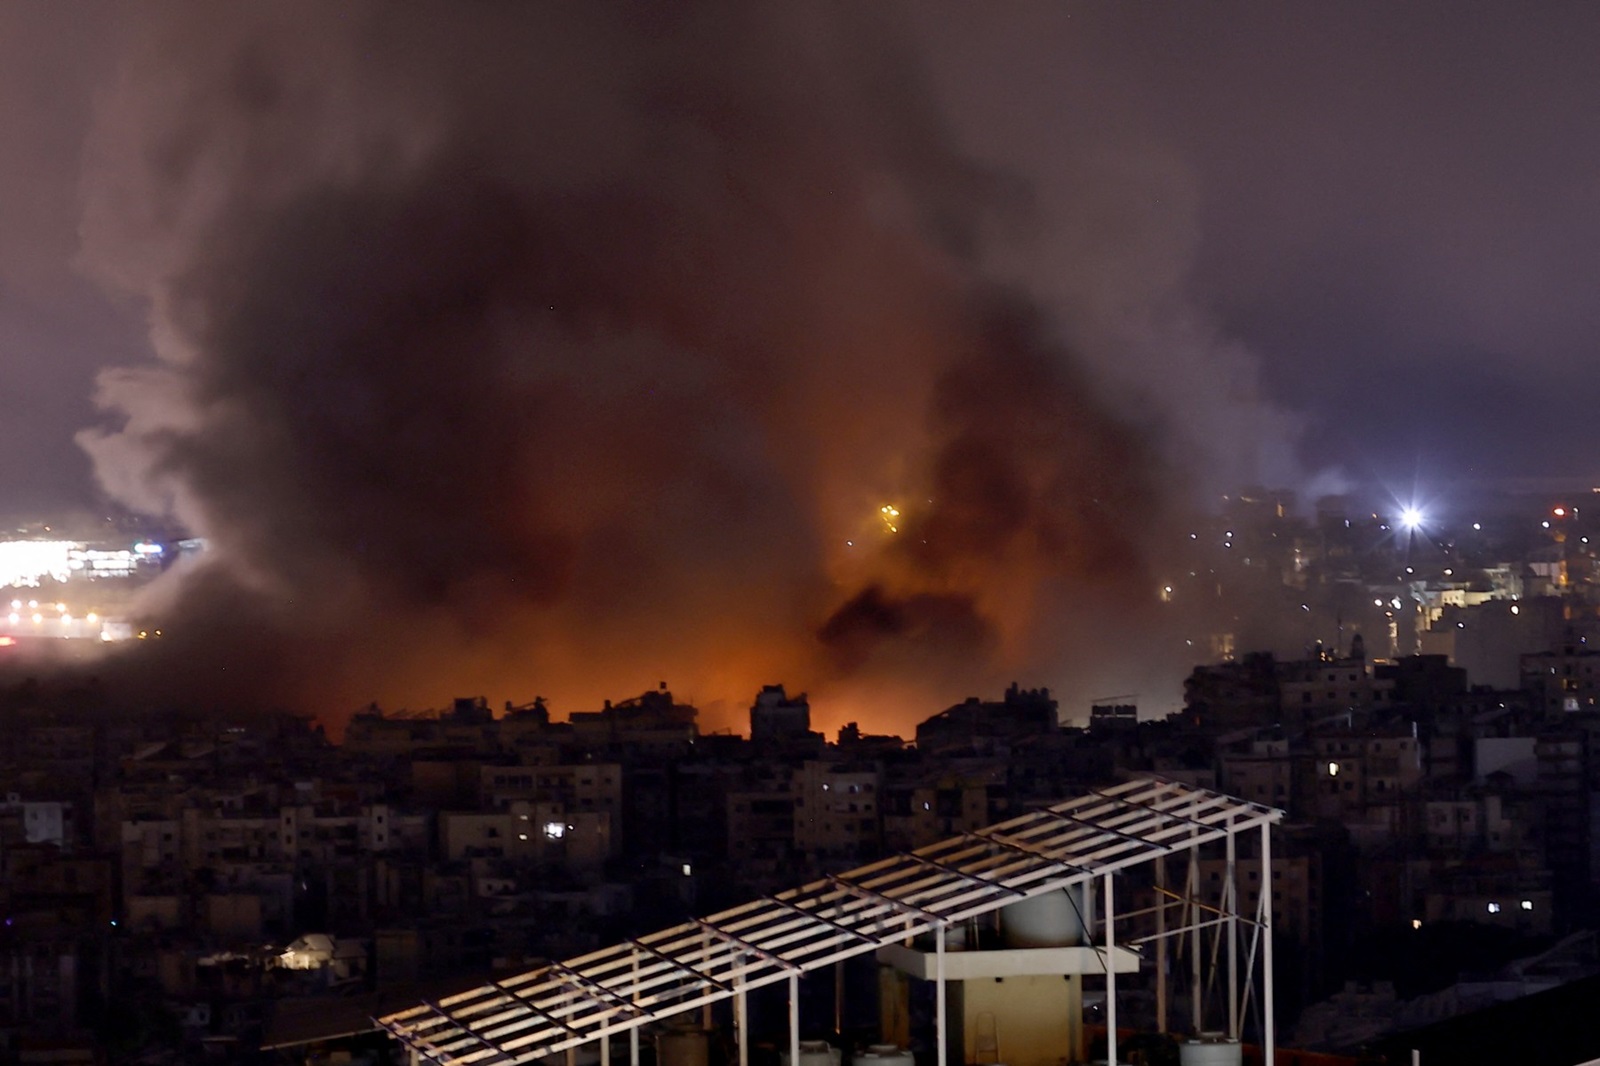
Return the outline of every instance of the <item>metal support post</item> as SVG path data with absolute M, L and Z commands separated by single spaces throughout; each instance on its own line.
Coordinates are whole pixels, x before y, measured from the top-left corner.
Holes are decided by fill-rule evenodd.
M 1228 916 L 1225 930 L 1227 938 L 1228 995 L 1228 1037 L 1237 1041 L 1240 1037 L 1240 1021 L 1238 983 L 1237 940 L 1238 904 L 1236 874 L 1236 834 L 1230 830 L 1226 837 L 1226 878 L 1223 889 L 1226 894 L 1224 909 Z
M 637 1024 L 629 1027 L 629 1066 L 640 1066 L 639 1028 Z M 633 984 L 634 993 L 636 997 L 639 983 L 639 960 L 636 953 L 633 959 Z
M 942 923 L 936 928 L 936 1025 L 937 1047 L 936 1066 L 948 1066 L 948 1037 L 945 966 L 946 940 L 946 926 Z
M 844 996 L 844 961 L 840 960 L 835 963 L 834 972 L 834 1031 L 842 1037 L 843 1031 Z
M 735 1021 L 737 1033 L 738 1057 L 738 1066 L 748 1066 L 748 1011 L 746 990 L 741 982 L 736 993 L 735 1004 Z
M 600 1066 L 610 1066 L 611 1060 L 611 1037 L 608 1035 L 600 1038 L 599 1042 Z
M 1166 912 L 1167 906 L 1166 883 L 1166 856 L 1159 856 L 1155 864 L 1156 931 L 1156 994 L 1157 1032 L 1164 1034 L 1168 1031 L 1167 1007 L 1168 985 L 1168 951 L 1166 932 Z
M 1115 965 L 1114 911 L 1113 892 L 1113 875 L 1109 872 L 1104 875 L 1104 933 L 1106 949 L 1106 989 L 1107 1053 L 1108 1066 L 1117 1066 L 1116 970 Z
M 1261 890 L 1266 904 L 1262 907 L 1262 966 L 1263 988 L 1262 1006 L 1263 1020 L 1263 1066 L 1275 1066 L 1275 1047 L 1273 937 L 1273 887 L 1271 863 L 1270 823 L 1262 823 L 1261 828 Z
M 1200 880 L 1197 845 L 1191 844 L 1189 851 L 1189 861 L 1186 885 L 1186 915 L 1190 930 L 1190 962 L 1191 976 L 1190 989 L 1192 1030 L 1196 1035 L 1203 1030 L 1201 952 L 1201 922 L 1199 904 Z M 1198 836 L 1193 830 L 1190 836 Z
M 708 1000 L 702 1007 L 701 1014 L 701 1031 L 709 1033 L 713 1028 L 712 1003 Z M 711 943 L 709 935 L 702 937 L 702 947 L 708 949 Z
M 799 971 L 791 971 L 788 983 L 789 1036 L 790 1066 L 800 1066 L 799 996 Z

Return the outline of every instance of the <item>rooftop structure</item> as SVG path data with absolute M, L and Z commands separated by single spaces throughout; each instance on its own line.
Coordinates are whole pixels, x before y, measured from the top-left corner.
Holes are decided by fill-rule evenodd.
M 748 1065 L 747 992 L 788 981 L 791 1062 L 800 1062 L 799 979 L 849 958 L 903 945 L 931 934 L 934 950 L 914 965 L 936 988 L 938 1065 L 948 1064 L 945 982 L 962 977 L 947 955 L 946 931 L 970 919 L 1064 889 L 1088 899 L 1103 889 L 1102 942 L 1060 955 L 1062 962 L 1105 977 L 1109 1060 L 1116 1062 L 1116 974 L 1138 968 L 1139 957 L 1116 943 L 1113 876 L 1136 866 L 1153 863 L 1162 901 L 1156 907 L 1157 932 L 1141 941 L 1156 947 L 1158 976 L 1166 973 L 1166 944 L 1171 936 L 1227 936 L 1228 1037 L 1238 1039 L 1242 1011 L 1259 979 L 1261 996 L 1253 1000 L 1261 1020 L 1266 1066 L 1273 1063 L 1271 954 L 1271 894 L 1263 892 L 1254 918 L 1240 914 L 1232 879 L 1237 835 L 1258 830 L 1263 884 L 1270 884 L 1270 829 L 1283 815 L 1276 809 L 1168 781 L 1143 778 L 1034 810 L 1028 814 L 618 945 L 376 1019 L 420 1059 L 444 1063 L 524 1063 L 598 1042 L 602 1066 L 609 1066 L 611 1036 L 627 1033 L 636 1063 L 640 1028 L 728 998 L 734 999 L 740 1066 Z M 1197 905 L 1199 848 L 1225 842 L 1229 878 L 1220 907 Z M 1192 876 L 1182 895 L 1165 889 L 1165 859 L 1187 851 Z M 1168 924 L 1166 897 L 1186 900 L 1185 921 Z M 1252 930 L 1247 953 L 1237 951 L 1244 928 Z M 1246 975 L 1243 999 L 1237 973 L 1242 962 Z
M 1028 738 L 1059 731 L 1058 705 L 1047 689 L 1022 689 L 1014 682 L 1006 691 L 1001 702 L 982 701 L 977 697 L 971 697 L 920 723 L 915 731 L 918 749 L 930 752 L 959 753 L 1025 742 Z

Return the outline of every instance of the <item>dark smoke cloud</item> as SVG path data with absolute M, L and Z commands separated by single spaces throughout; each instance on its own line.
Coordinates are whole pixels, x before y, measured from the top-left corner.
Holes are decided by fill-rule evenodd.
M 157 365 L 103 373 L 97 398 L 108 425 L 81 435 L 106 489 L 131 506 L 176 517 L 212 544 L 208 558 L 164 583 L 147 609 L 166 622 L 162 641 L 121 668 L 150 698 L 292 704 L 335 717 L 369 699 L 416 705 L 483 690 L 523 700 L 543 691 L 564 711 L 669 679 L 681 695 L 739 705 L 764 681 L 808 687 L 876 726 L 903 728 L 944 701 L 1008 679 L 1094 684 L 1152 588 L 1145 552 L 1170 509 L 1158 425 L 1109 411 L 1096 380 L 1022 297 L 982 277 L 982 234 L 1017 210 L 1013 187 L 956 153 L 890 28 L 851 5 L 447 6 L 351 4 L 145 8 L 130 28 L 121 78 L 102 103 L 88 174 L 84 261 L 99 277 L 148 301 Z M 879 518 L 886 500 L 904 513 L 894 533 Z
M 850 676 L 871 669 L 877 671 L 937 671 L 940 662 L 980 662 L 994 649 L 995 635 L 992 625 L 981 616 L 971 596 L 922 592 L 897 597 L 876 584 L 866 587 L 837 608 L 818 631 L 818 637 L 831 654 L 835 670 Z
M 1109 611 L 1119 625 L 1129 623 L 1153 582 L 1145 561 L 1152 541 L 1167 525 L 1166 480 L 1149 438 L 1123 419 L 1108 415 L 1070 356 L 1050 345 L 1036 311 L 978 286 L 967 345 L 935 380 L 928 419 L 934 435 L 927 457 L 927 505 L 914 509 L 885 550 L 878 567 L 909 592 L 897 594 L 876 582 L 838 608 L 818 634 L 844 667 L 859 669 L 881 645 L 918 647 L 917 668 L 924 672 L 952 662 L 982 674 L 998 652 L 1020 668 L 1041 660 L 1015 652 L 1044 621 L 1050 606 L 1036 602 L 1037 592 L 1059 581 L 1070 586 L 1076 616 Z

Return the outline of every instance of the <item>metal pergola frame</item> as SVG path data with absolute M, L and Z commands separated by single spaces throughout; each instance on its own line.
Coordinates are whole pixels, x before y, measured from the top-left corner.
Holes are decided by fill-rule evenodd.
M 1227 925 L 1230 1037 L 1239 1037 L 1236 942 L 1239 921 L 1254 927 L 1246 984 L 1253 982 L 1257 944 L 1264 960 L 1272 959 L 1270 830 L 1284 812 L 1208 790 L 1156 778 L 1142 778 L 1036 809 L 1016 818 L 586 955 L 547 966 L 375 1019 L 419 1060 L 466 1066 L 520 1065 L 598 1041 L 602 1066 L 610 1066 L 610 1036 L 629 1033 L 631 1066 L 638 1064 L 638 1032 L 644 1026 L 728 998 L 734 999 L 740 1066 L 748 1066 L 746 992 L 788 981 L 790 1063 L 799 1063 L 798 981 L 803 975 L 926 933 L 935 935 L 937 1066 L 948 1066 L 944 968 L 946 928 L 1028 897 L 1104 880 L 1104 959 L 1115 953 L 1112 876 L 1132 866 L 1156 861 L 1158 892 L 1164 892 L 1165 856 L 1191 853 L 1189 895 L 1195 922 L 1166 930 L 1166 906 L 1157 904 L 1160 979 L 1165 980 L 1165 937 L 1192 929 L 1195 966 L 1199 964 L 1199 895 L 1194 855 L 1205 844 L 1226 840 L 1229 871 L 1223 916 L 1205 924 Z M 1236 836 L 1259 829 L 1262 892 L 1255 921 L 1239 917 L 1233 877 Z M 1261 965 L 1261 1014 L 1266 1066 L 1273 1066 L 1273 990 L 1270 964 Z M 1108 1059 L 1116 1063 L 1115 967 L 1106 965 Z

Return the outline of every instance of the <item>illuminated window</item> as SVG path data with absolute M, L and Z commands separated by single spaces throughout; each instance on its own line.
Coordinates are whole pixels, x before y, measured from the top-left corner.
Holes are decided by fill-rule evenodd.
M 563 838 L 567 829 L 563 822 L 553 821 L 545 823 L 543 828 L 544 834 L 548 839 L 557 840 Z
M 1491 902 L 1487 904 L 1487 913 L 1496 914 L 1501 912 L 1501 905 L 1497 902 Z

